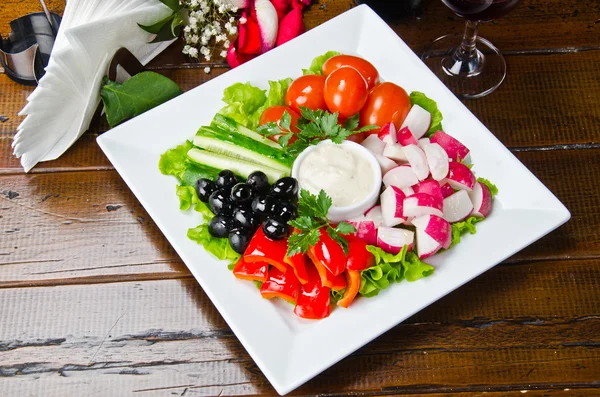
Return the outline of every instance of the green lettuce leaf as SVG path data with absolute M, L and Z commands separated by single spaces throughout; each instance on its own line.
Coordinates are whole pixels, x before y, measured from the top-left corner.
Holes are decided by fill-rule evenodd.
M 209 252 L 221 260 L 228 260 L 231 262 L 237 261 L 241 256 L 232 249 L 227 238 L 216 238 L 210 235 L 207 224 L 202 224 L 194 228 L 189 229 L 187 233 L 188 238 L 200 244 Z
M 176 185 L 176 194 L 180 201 L 180 210 L 187 210 L 192 206 L 190 205 L 196 204 L 200 201 L 196 192 L 195 188 L 191 186 L 184 186 Z
M 167 151 L 161 155 L 159 162 L 159 169 L 163 175 L 175 175 L 180 181 L 183 180 L 184 174 L 188 166 L 187 161 L 188 158 L 187 153 L 193 146 L 192 141 L 186 141 L 185 143 Z
M 466 219 L 466 220 L 452 224 L 452 241 L 449 249 L 461 242 L 461 236 L 467 233 L 474 234 L 476 233 L 476 228 L 475 224 L 483 220 L 484 218 L 472 216 Z
M 442 126 L 441 124 L 443 117 L 441 113 L 438 108 L 437 103 L 433 100 L 427 97 L 424 93 L 416 91 L 412 91 L 410 95 L 411 105 L 418 105 L 429 112 L 432 117 L 431 124 L 426 136 L 429 137 L 439 130 L 442 130 Z
M 323 64 L 329 59 L 334 56 L 341 54 L 336 51 L 329 51 L 324 54 L 314 58 L 309 68 L 310 69 L 302 69 L 303 75 L 323 75 L 322 68 Z
M 375 256 L 375 265 L 361 272 L 361 282 L 359 292 L 362 296 L 369 297 L 376 296 L 381 290 L 385 289 L 393 282 L 399 282 L 406 278 L 407 281 L 415 281 L 421 278 L 431 275 L 434 271 L 434 267 L 421 261 L 416 254 L 407 251 L 407 246 L 403 247 L 400 253 L 394 255 L 386 252 L 378 247 L 369 245 L 366 249 Z
M 481 178 L 477 178 L 477 181 L 487 186 L 491 192 L 492 200 L 498 192 L 498 187 L 488 180 L 480 177 Z

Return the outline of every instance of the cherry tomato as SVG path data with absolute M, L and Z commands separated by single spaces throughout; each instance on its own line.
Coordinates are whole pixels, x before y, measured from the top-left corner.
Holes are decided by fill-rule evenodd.
M 370 90 L 377 83 L 379 75 L 377 70 L 371 63 L 364 59 L 359 57 L 348 55 L 337 55 L 327 60 L 323 65 L 322 69 L 325 76 L 327 76 L 337 69 L 344 66 L 349 66 L 354 68 L 363 76 L 367 83 Z
M 348 66 L 344 66 L 335 70 L 326 78 L 324 90 L 324 98 L 329 111 L 339 113 L 340 118 L 345 119 L 359 112 L 365 103 L 368 97 L 368 89 L 366 81 L 356 69 Z
M 360 113 L 360 125 L 364 126 L 369 125 L 376 125 L 380 127 L 389 122 L 393 122 L 397 129 L 399 128 L 409 112 L 411 105 L 409 96 L 403 88 L 393 83 L 385 82 L 374 87 L 370 92 L 367 100 Z M 374 130 L 374 134 L 378 130 Z
M 291 83 L 286 94 L 286 104 L 298 112 L 300 112 L 300 107 L 306 107 L 315 110 L 320 109 L 327 110 L 323 94 L 325 82 L 325 77 L 316 75 L 306 75 L 298 78 Z

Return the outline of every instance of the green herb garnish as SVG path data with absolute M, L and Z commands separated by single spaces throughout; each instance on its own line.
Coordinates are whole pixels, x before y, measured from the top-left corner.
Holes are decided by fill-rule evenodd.
M 288 248 L 287 255 L 292 256 L 299 253 L 305 253 L 310 247 L 315 245 L 319 242 L 320 236 L 320 229 L 325 228 L 328 235 L 340 245 L 346 255 L 348 254 L 348 242 L 343 236 L 356 232 L 355 227 L 346 222 L 341 222 L 335 227 L 331 226 L 327 218 L 327 213 L 332 204 L 331 198 L 322 189 L 317 196 L 312 194 L 308 190 L 302 189 L 298 203 L 298 218 L 289 222 L 289 225 L 299 230 L 288 237 Z

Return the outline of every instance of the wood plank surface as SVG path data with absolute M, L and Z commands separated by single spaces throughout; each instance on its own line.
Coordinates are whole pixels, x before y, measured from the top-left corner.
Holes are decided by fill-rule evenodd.
M 600 143 L 600 109 L 597 105 L 600 101 L 600 50 L 573 54 L 522 56 L 508 56 L 509 74 L 504 84 L 493 94 L 482 99 L 465 102 L 466 106 L 507 146 L 513 148 Z M 92 123 L 92 129 L 84 134 L 59 160 L 38 164 L 31 172 L 66 171 L 76 169 L 108 169 L 112 167 L 95 142 L 97 134 L 109 128 L 104 121 L 98 117 Z M 0 75 L 0 101 L 2 105 L 2 112 L 11 118 L 7 123 L 0 123 L 0 173 L 22 173 L 20 163 L 12 154 L 11 141 L 21 118 L 16 116 L 31 89 L 15 84 L 4 75 Z M 211 78 L 226 72 L 226 68 L 214 68 L 209 76 L 197 69 L 169 70 L 160 71 L 175 80 L 186 92 Z M 180 117 L 191 117 L 187 114 Z
M 497 267 L 398 326 L 297 390 L 294 395 L 336 394 L 361 392 L 386 394 L 452 390 L 490 391 L 565 387 L 569 384 L 594 388 L 600 366 L 600 354 L 592 347 L 600 345 L 600 317 L 597 290 L 600 285 L 600 261 L 563 261 L 548 263 L 534 263 L 513 267 Z M 202 395 L 266 394 L 273 391 L 208 299 L 192 279 L 73 286 L 6 289 L 0 290 L 0 315 L 15 322 L 0 324 L 0 377 L 13 396 L 25 390 L 45 390 L 47 396 L 59 396 L 79 390 L 97 393 L 109 384 L 123 391 L 144 390 L 158 394 L 166 389 L 180 393 L 187 387 Z M 38 379 L 32 387 L 30 379 Z

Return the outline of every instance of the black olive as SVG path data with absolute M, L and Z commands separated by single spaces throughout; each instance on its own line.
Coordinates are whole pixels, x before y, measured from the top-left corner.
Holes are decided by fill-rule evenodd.
M 236 225 L 243 228 L 251 230 L 255 229 L 260 220 L 260 217 L 252 211 L 248 209 L 242 208 L 236 208 L 233 213 L 233 219 Z
M 273 218 L 269 218 L 264 221 L 262 225 L 262 229 L 266 236 L 274 240 L 281 240 L 289 235 L 289 227 L 286 223 Z
M 207 202 L 209 198 L 210 194 L 217 190 L 217 186 L 212 180 L 205 178 L 200 178 L 196 184 L 196 190 L 200 200 L 203 202 Z
M 251 208 L 256 214 L 263 215 L 270 215 L 273 211 L 276 201 L 274 197 L 270 196 L 259 196 L 254 198 L 252 202 Z
M 228 237 L 229 233 L 234 227 L 234 222 L 232 218 L 226 217 L 222 215 L 217 215 L 211 219 L 208 224 L 208 231 L 213 237 L 217 237 L 221 238 Z
M 233 209 L 233 206 L 226 191 L 222 189 L 220 189 L 210 194 L 208 202 L 209 206 L 212 212 L 216 215 L 222 214 L 223 215 L 230 215 Z
M 217 187 L 228 191 L 234 186 L 238 183 L 238 181 L 235 175 L 232 171 L 228 170 L 222 170 L 218 175 L 216 182 Z
M 259 193 L 265 193 L 269 190 L 269 185 L 268 178 L 264 172 L 260 171 L 255 171 L 248 176 L 246 183 L 251 186 Z
M 297 214 L 297 207 L 296 205 L 286 201 L 278 201 L 274 206 L 272 213 L 271 213 L 273 217 L 284 222 L 288 221 L 295 218 Z
M 240 254 L 244 253 L 247 247 L 250 240 L 249 231 L 243 228 L 239 228 L 234 230 L 229 233 L 229 242 L 232 249 L 236 252 Z
M 238 183 L 232 188 L 231 193 L 231 199 L 234 204 L 246 204 L 251 202 L 254 196 L 254 192 L 251 186 L 245 183 Z
M 283 177 L 274 183 L 271 189 L 271 194 L 282 197 L 291 198 L 295 198 L 298 192 L 298 184 L 297 180 L 291 177 Z

